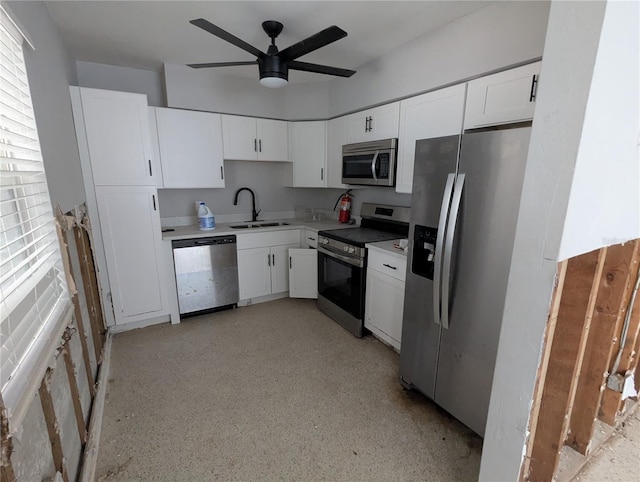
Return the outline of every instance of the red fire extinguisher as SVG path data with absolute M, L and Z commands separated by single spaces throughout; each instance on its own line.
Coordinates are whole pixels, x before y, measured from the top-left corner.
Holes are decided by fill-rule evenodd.
M 348 223 L 350 216 L 350 211 L 352 198 L 348 193 L 344 193 L 340 201 L 339 216 L 339 223 Z

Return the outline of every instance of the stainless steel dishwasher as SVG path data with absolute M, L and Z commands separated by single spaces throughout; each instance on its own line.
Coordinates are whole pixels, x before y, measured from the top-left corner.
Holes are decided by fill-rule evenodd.
M 222 236 L 172 241 L 180 317 L 182 317 L 236 306 L 239 298 L 236 241 L 236 235 Z

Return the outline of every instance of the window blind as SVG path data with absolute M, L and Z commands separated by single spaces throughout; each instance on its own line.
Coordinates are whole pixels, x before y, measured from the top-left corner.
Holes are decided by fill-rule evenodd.
M 5 392 L 11 391 L 17 380 L 28 377 L 34 365 L 33 359 L 39 358 L 45 342 L 50 344 L 50 338 L 59 326 L 68 306 L 68 297 L 54 219 L 47 185 L 22 48 L 23 38 L 4 9 L 0 8 L 0 296 L 0 386 L 6 402 Z

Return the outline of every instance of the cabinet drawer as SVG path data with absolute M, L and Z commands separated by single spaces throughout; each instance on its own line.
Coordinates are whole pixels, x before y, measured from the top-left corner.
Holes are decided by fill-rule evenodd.
M 245 249 L 269 246 L 286 245 L 292 244 L 299 245 L 300 241 L 300 229 L 288 229 L 288 230 L 265 232 L 264 231 L 258 232 L 245 233 L 237 234 L 237 249 Z
M 401 281 L 405 281 L 406 269 L 406 257 L 400 254 L 396 255 L 389 253 L 376 250 L 370 248 L 368 252 L 368 269 L 372 269 L 390 276 Z
M 302 230 L 302 234 L 303 238 L 301 240 L 301 245 L 312 248 L 317 248 L 317 242 L 318 232 L 310 229 Z

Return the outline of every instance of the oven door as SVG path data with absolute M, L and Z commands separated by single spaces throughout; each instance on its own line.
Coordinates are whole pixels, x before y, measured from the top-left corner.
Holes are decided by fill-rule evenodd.
M 395 151 L 387 149 L 358 153 L 343 153 L 342 174 L 342 182 L 346 184 L 375 185 L 374 186 L 395 186 Z
M 363 320 L 365 277 L 364 260 L 351 258 L 329 251 L 318 245 L 318 294 L 325 298 L 358 319 Z

